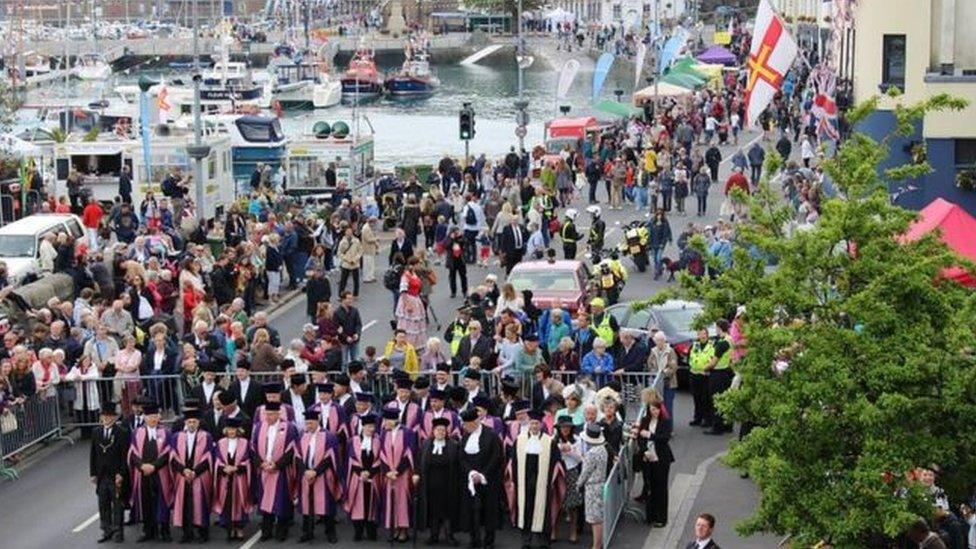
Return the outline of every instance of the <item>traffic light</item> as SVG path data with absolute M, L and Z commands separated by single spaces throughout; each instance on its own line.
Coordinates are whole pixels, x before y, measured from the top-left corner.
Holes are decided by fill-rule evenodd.
M 470 140 L 474 138 L 475 134 L 475 114 L 468 104 L 466 104 L 459 114 L 459 132 L 461 140 Z

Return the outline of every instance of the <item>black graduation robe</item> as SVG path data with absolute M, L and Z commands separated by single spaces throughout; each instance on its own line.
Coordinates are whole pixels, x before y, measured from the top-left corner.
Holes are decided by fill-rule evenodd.
M 459 507 L 460 514 L 458 530 L 471 532 L 477 525 L 490 530 L 497 530 L 501 528 L 503 516 L 502 511 L 502 475 L 503 461 L 501 439 L 490 429 L 482 426 L 479 441 L 479 453 L 469 455 L 464 449 L 472 433 L 467 433 L 463 436 L 459 446 L 459 466 L 462 498 Z M 479 486 L 474 497 L 468 489 L 468 478 L 471 471 L 476 471 L 485 476 L 487 484 Z
M 448 520 L 453 529 L 457 529 L 461 482 L 458 459 L 460 447 L 456 439 L 446 438 L 444 447 L 440 455 L 435 455 L 433 438 L 425 441 L 419 453 L 419 460 L 416 472 L 420 477 L 420 483 L 418 487 L 418 507 L 416 511 L 416 518 L 418 527 L 437 528 L 442 520 Z

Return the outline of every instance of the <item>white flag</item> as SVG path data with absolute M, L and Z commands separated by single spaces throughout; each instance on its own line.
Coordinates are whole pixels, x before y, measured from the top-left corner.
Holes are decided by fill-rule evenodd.
M 647 45 L 640 41 L 637 48 L 635 64 L 635 88 L 639 87 L 647 50 Z
M 557 87 L 557 96 L 558 100 L 562 100 L 566 98 L 574 80 L 574 79 L 580 68 L 580 62 L 575 59 L 569 59 L 564 64 L 560 72 Z
M 772 100 L 775 94 L 781 87 L 786 74 L 798 54 L 798 46 L 779 17 L 774 11 L 768 0 L 761 0 L 756 17 L 749 57 L 747 63 L 749 74 L 746 90 L 746 125 L 754 128 L 761 114 Z

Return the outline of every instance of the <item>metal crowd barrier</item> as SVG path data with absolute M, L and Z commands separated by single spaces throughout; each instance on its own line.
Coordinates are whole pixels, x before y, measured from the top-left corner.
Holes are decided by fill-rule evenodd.
M 625 513 L 639 519 L 643 519 L 643 510 L 636 506 L 632 505 L 630 495 L 634 485 L 635 473 L 633 466 L 633 457 L 635 450 L 635 443 L 633 439 L 628 439 L 621 449 L 604 485 L 603 495 L 604 503 L 604 523 L 602 545 L 604 549 L 608 548 L 611 543 L 621 516 Z M 655 388 L 663 398 L 664 376 L 658 373 L 648 386 Z M 643 415 L 643 406 L 636 420 L 639 421 Z
M 139 396 L 149 397 L 159 405 L 165 423 L 179 416 L 192 386 L 182 374 L 140 376 L 131 378 L 105 377 L 63 383 L 58 397 L 62 404 L 61 425 L 66 428 L 94 426 L 98 424 L 98 403 L 109 401 L 119 404 L 122 415 L 130 413 L 132 402 Z M 622 414 L 626 419 L 639 406 L 640 391 L 653 384 L 662 392 L 663 380 L 656 379 L 653 374 L 642 372 L 628 372 L 620 375 L 608 374 L 591 375 L 574 372 L 554 372 L 553 377 L 565 386 L 573 384 L 585 385 L 595 392 L 612 380 L 620 381 L 622 391 Z M 394 373 L 372 373 L 368 386 L 378 400 L 395 395 Z M 531 400 L 534 407 L 541 407 L 543 402 L 534 402 L 534 377 L 528 374 L 511 373 L 506 377 L 520 384 L 522 397 Z M 499 395 L 504 377 L 485 371 L 481 377 L 482 386 L 489 395 Z M 267 381 L 284 381 L 282 372 L 254 372 L 249 375 L 259 385 Z M 235 373 L 221 372 L 216 375 L 219 386 L 225 390 L 235 378 Z M 451 372 L 450 383 L 455 386 L 462 386 L 464 370 Z M 435 371 L 421 371 L 412 376 L 427 375 L 433 380 Z M 329 372 L 331 378 L 337 372 Z
M 21 403 L 8 405 L 0 417 L 0 475 L 13 480 L 19 477 L 18 472 L 8 465 L 12 458 L 30 447 L 54 438 L 61 438 L 73 443 L 70 439 L 62 436 L 59 412 L 59 399 L 54 396 L 48 397 L 32 396 Z

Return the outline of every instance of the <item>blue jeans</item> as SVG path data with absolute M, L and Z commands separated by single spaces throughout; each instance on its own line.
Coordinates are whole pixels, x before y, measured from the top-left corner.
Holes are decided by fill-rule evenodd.
M 659 273 L 662 267 L 661 262 L 663 255 L 663 247 L 659 247 L 655 248 L 652 248 L 652 258 L 655 269 L 655 273 Z
M 354 343 L 347 343 L 343 348 L 343 355 L 342 360 L 343 366 L 347 366 L 350 362 L 356 360 L 358 357 L 358 342 Z
M 677 390 L 669 387 L 665 387 L 663 397 L 664 403 L 666 407 L 671 418 L 675 418 L 674 405 L 674 401 Z
M 646 187 L 641 187 L 635 186 L 633 189 L 634 201 L 636 204 L 637 208 L 641 210 L 646 209 L 648 202 L 648 196 Z

